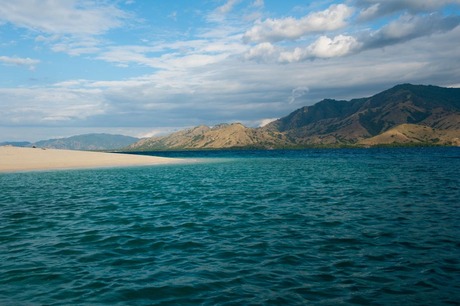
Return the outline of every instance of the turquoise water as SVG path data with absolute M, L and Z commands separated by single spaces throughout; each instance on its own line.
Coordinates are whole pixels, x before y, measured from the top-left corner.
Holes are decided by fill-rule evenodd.
M 183 152 L 162 154 L 173 156 L 203 158 L 201 163 L 147 167 L 0 174 L 0 305 L 261 305 L 460 305 L 460 148 L 421 148 L 413 149 Z

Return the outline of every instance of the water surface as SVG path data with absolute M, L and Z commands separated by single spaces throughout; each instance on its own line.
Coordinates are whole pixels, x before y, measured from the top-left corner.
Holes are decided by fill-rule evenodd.
M 212 305 L 398 305 L 458 305 L 460 295 L 460 148 L 415 148 L 408 149 L 301 150 L 297 151 L 221 151 L 160 153 L 166 156 L 202 158 L 204 162 L 194 164 L 105 169 L 0 174 L 0 305 L 166 305 L 189 304 Z

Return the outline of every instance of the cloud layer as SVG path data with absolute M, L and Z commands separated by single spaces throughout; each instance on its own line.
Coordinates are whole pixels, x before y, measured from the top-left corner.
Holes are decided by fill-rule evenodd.
M 267 3 L 261 0 L 226 0 L 212 1 L 207 5 L 167 3 L 157 4 L 138 1 L 115 2 L 84 0 L 40 1 L 18 0 L 0 5 L 0 66 L 4 71 L 0 78 L 0 140 L 37 140 L 54 129 L 53 137 L 62 136 L 59 131 L 98 131 L 149 135 L 195 125 L 238 121 L 251 126 L 258 126 L 290 112 L 298 107 L 314 103 L 324 98 L 346 99 L 369 95 L 402 82 L 433 84 L 445 86 L 458 85 L 460 68 L 452 64 L 460 61 L 457 43 L 460 38 L 460 1 L 376 0 L 320 1 L 313 3 L 302 1 Z
M 2 63 L 6 65 L 28 66 L 30 69 L 34 69 L 36 65 L 40 63 L 40 61 L 35 59 L 27 58 L 12 57 L 6 56 L 0 56 L 0 63 Z
M 341 4 L 335 4 L 323 11 L 310 13 L 303 17 L 297 19 L 290 17 L 285 18 L 260 20 L 249 30 L 243 36 L 243 40 L 248 44 L 255 43 L 246 54 L 246 58 L 257 60 L 271 58 L 283 63 L 287 62 L 292 63 L 311 59 L 339 57 L 357 53 L 367 49 L 380 48 L 395 44 L 404 43 L 419 37 L 428 37 L 434 34 L 447 32 L 460 25 L 460 15 L 445 15 L 433 10 L 451 4 L 456 4 L 460 2 L 455 0 L 435 1 L 394 1 L 358 0 L 356 8 Z M 353 35 L 346 33 L 337 35 L 337 31 L 343 29 L 348 30 L 353 28 L 351 18 L 355 18 L 355 25 L 365 25 L 364 21 L 382 18 L 393 13 L 396 17 L 388 20 L 383 26 L 375 28 L 364 27 L 360 29 Z M 308 41 L 315 37 L 314 33 L 320 35 L 309 44 L 289 48 L 277 46 L 273 43 L 289 40 L 299 40 Z M 334 36 L 324 35 L 328 33 Z M 359 12 L 353 15 L 355 11 Z
M 104 33 L 111 29 L 122 25 L 122 19 L 128 17 L 126 13 L 112 5 L 101 4 L 91 1 L 61 0 L 45 0 L 41 1 L 35 0 L 16 0 L 14 1 L 4 1 L 0 7 L 0 20 L 14 24 L 19 27 L 23 27 L 35 31 L 51 34 L 95 35 Z

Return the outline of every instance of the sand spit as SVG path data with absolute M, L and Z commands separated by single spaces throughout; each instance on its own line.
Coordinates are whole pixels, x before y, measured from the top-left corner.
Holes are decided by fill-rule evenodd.
M 33 148 L 27 148 L 7 146 L 0 146 L 0 172 L 8 172 L 46 170 L 90 168 L 113 167 L 140 166 L 168 164 L 174 164 L 188 162 L 184 159 L 169 158 L 139 155 L 95 152 L 85 151 L 64 150 Z

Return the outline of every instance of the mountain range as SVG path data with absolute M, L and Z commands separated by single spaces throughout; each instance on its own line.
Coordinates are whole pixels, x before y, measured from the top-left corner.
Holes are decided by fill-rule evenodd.
M 357 146 L 355 147 L 386 146 L 428 145 L 460 146 L 460 88 L 448 88 L 426 85 L 401 84 L 370 97 L 354 99 L 347 101 L 343 100 L 325 99 L 313 105 L 303 107 L 263 127 L 249 128 L 239 123 L 221 124 L 211 127 L 202 125 L 163 136 L 140 139 L 128 136 L 107 134 L 87 134 L 57 139 L 44 140 L 33 143 L 29 142 L 4 142 L 0 145 L 31 146 L 46 148 L 84 150 L 141 151 L 240 148 L 276 149 L 284 148 L 326 147 Z
M 311 106 L 305 106 L 280 119 L 274 121 L 263 127 L 257 128 L 248 128 L 239 123 L 223 124 L 212 127 L 200 126 L 159 137 L 144 138 L 124 149 L 136 151 L 234 148 L 296 148 L 316 146 L 326 146 L 330 147 L 347 146 L 408 145 L 443 145 L 460 146 L 460 88 L 446 88 L 428 85 L 401 84 L 370 97 L 348 100 L 325 99 Z
M 140 140 L 139 138 L 121 135 L 106 134 L 102 133 L 98 134 L 94 133 L 95 134 L 86 134 L 56 139 L 43 140 L 33 143 L 25 141 L 21 142 L 2 142 L 0 145 L 10 145 L 24 147 L 33 147 L 31 146 L 46 148 L 76 150 L 113 150 L 128 146 Z
M 33 144 L 38 147 L 50 148 L 59 149 L 82 150 L 112 150 L 127 146 L 138 141 L 140 139 L 133 137 L 121 135 L 116 135 L 100 133 L 101 134 L 87 134 L 74 136 L 66 138 L 54 139 L 40 141 Z

